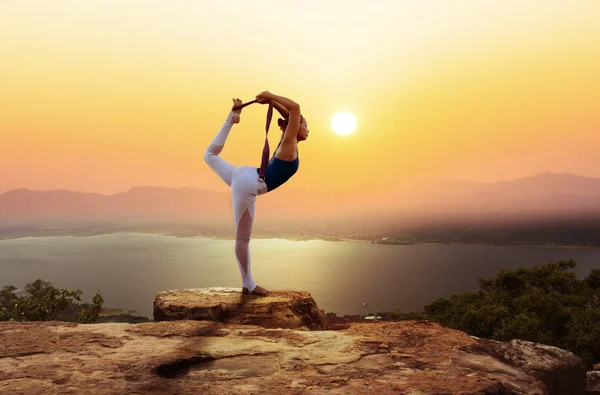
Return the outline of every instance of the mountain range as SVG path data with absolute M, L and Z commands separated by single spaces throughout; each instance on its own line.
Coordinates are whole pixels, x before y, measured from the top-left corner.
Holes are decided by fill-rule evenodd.
M 257 216 L 265 221 L 288 220 L 294 221 L 311 220 L 392 220 L 415 221 L 458 220 L 503 220 L 519 218 L 539 218 L 563 216 L 600 217 L 600 179 L 565 173 L 545 173 L 517 179 L 490 183 L 439 179 L 400 188 L 357 189 L 349 191 L 326 192 L 281 188 L 257 198 Z M 126 192 L 109 195 L 63 190 L 39 191 L 24 189 L 11 190 L 0 195 L 0 227 L 23 223 L 54 221 L 67 222 L 106 221 L 165 222 L 214 222 L 231 221 L 231 193 L 189 188 L 171 188 L 144 186 L 132 188 Z

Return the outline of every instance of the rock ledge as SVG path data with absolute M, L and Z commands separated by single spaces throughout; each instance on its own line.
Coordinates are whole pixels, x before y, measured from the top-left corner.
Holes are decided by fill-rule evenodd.
M 197 289 L 172 290 L 160 292 L 156 295 L 154 302 L 154 321 L 193 320 L 223 322 L 221 323 L 255 325 L 267 328 L 274 328 L 304 330 L 326 330 L 328 326 L 323 310 L 320 310 L 311 296 L 308 292 L 282 290 L 270 291 L 269 296 L 263 297 L 251 295 L 241 295 L 241 288 L 201 288 Z
M 581 395 L 585 393 L 586 370 L 581 361 L 567 351 L 523 341 L 504 343 L 470 337 L 464 333 L 425 321 L 381 322 L 353 324 L 344 330 L 315 331 L 284 329 L 267 329 L 257 326 L 189 320 L 133 324 L 80 324 L 53 322 L 0 322 L 0 394 L 55 395 L 112 395 L 135 394 L 162 395 L 234 395 L 245 394 L 264 395 L 299 394 L 332 395 L 364 394 L 393 395 L 400 394 L 423 395 L 435 394 L 520 395 Z

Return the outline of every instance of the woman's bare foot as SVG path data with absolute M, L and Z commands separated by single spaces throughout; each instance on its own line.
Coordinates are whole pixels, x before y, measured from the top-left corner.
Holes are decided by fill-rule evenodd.
M 252 293 L 253 295 L 262 296 L 267 296 L 269 293 L 269 291 L 257 285 L 253 291 Z
M 241 108 L 237 109 L 234 107 L 239 106 L 243 104 L 241 100 L 239 98 L 235 98 L 231 100 L 233 101 L 233 106 L 232 110 L 233 114 L 232 119 L 233 123 L 239 123 L 240 121 L 240 115 L 242 110 Z
M 267 296 L 269 293 L 269 291 L 257 285 L 254 290 L 253 289 L 252 295 L 259 296 Z M 247 288 L 243 287 L 242 290 L 242 294 L 245 295 L 249 294 L 249 292 Z

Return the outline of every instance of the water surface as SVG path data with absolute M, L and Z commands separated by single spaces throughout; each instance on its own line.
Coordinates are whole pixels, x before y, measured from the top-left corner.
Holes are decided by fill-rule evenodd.
M 252 270 L 255 281 L 268 289 L 305 290 L 311 294 L 321 309 L 339 314 L 360 314 L 389 311 L 398 306 L 404 311 L 421 311 L 424 305 L 438 298 L 479 288 L 478 279 L 493 277 L 502 268 L 528 267 L 553 261 L 572 259 L 579 263 L 575 271 L 581 279 L 593 268 L 600 268 L 600 249 L 522 246 L 448 245 L 382 245 L 356 242 L 296 241 L 277 239 L 256 239 L 251 242 Z M 82 289 L 84 301 L 89 302 L 98 289 L 105 299 L 104 307 L 116 307 L 136 311 L 138 315 L 152 317 L 152 302 L 157 292 L 172 289 L 211 287 L 241 287 L 241 280 L 234 254 L 234 241 L 205 238 L 181 238 L 157 234 L 128 233 L 75 237 L 70 236 L 27 238 L 0 241 L 0 286 L 13 285 L 20 289 L 39 278 L 61 288 Z

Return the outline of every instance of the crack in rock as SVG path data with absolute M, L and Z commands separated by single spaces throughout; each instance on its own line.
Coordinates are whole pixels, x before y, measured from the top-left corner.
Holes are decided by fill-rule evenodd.
M 152 372 L 160 377 L 173 379 L 178 377 L 185 373 L 193 366 L 201 364 L 205 362 L 212 361 L 216 359 L 211 356 L 196 356 L 190 358 L 180 359 L 173 362 L 162 364 L 152 369 Z
M 19 359 L 17 358 L 22 357 L 40 354 L 45 354 L 48 352 L 42 351 L 32 351 L 28 352 L 23 352 L 9 355 L 1 356 L 0 355 L 0 359 L 6 358 L 10 358 Z
M 277 372 L 279 368 L 277 361 L 279 357 L 277 353 L 269 352 L 265 353 L 228 355 L 218 358 L 206 355 L 180 359 L 171 362 L 162 364 L 152 370 L 153 373 L 164 378 L 175 379 L 179 379 L 184 377 L 188 380 L 201 381 L 226 381 L 243 378 L 268 376 Z
M 224 370 L 228 371 L 235 376 L 235 372 L 239 373 L 244 370 L 244 375 L 259 376 L 268 375 L 275 372 L 274 363 L 278 356 L 277 353 L 268 352 L 264 353 L 246 354 L 246 353 L 215 357 L 207 355 L 180 359 L 167 363 L 162 364 L 152 369 L 153 373 L 164 378 L 174 379 L 191 375 L 195 372 L 203 371 L 207 372 L 210 376 L 214 376 L 213 371 Z M 213 381 L 215 379 L 222 381 L 224 377 L 212 377 Z M 259 369 L 251 369 L 252 365 Z

